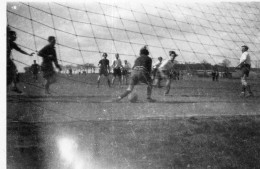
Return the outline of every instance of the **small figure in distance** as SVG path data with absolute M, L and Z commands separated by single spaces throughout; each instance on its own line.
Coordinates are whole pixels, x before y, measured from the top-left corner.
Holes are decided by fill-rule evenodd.
M 115 82 L 116 77 L 118 77 L 119 81 L 120 88 L 122 83 L 121 80 L 121 75 L 122 63 L 120 57 L 119 59 L 119 55 L 118 52 L 115 56 L 116 58 L 113 62 L 112 66 L 113 68 L 113 72 L 112 85 L 114 85 L 114 80 Z
M 100 79 L 103 74 L 107 80 L 108 85 L 110 88 L 110 81 L 108 76 L 110 72 L 109 60 L 107 58 L 107 53 L 103 53 L 103 59 L 100 60 L 98 65 L 99 67 L 99 75 L 97 81 L 97 87 L 99 88 L 100 83 Z

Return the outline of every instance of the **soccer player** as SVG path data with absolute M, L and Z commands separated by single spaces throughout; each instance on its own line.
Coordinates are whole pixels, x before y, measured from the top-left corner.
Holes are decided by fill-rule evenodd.
M 37 81 L 38 79 L 38 74 L 40 67 L 36 62 L 36 60 L 34 60 L 34 64 L 32 64 L 31 68 L 32 74 L 33 72 L 33 77 L 34 81 Z
M 166 90 L 164 94 L 166 95 L 169 94 L 171 83 L 171 71 L 174 70 L 174 61 L 177 56 L 179 56 L 174 52 L 176 51 L 169 51 L 170 59 L 166 60 L 160 65 L 158 69 L 160 73 L 162 78 L 166 79 Z
M 122 83 L 126 82 L 124 83 L 127 84 L 129 73 L 129 71 L 131 68 L 130 64 L 126 61 L 128 60 L 124 60 L 124 64 L 122 68 Z
M 158 70 L 158 69 L 162 62 L 162 57 L 158 57 L 158 61 L 153 67 L 153 74 L 152 72 L 153 76 L 153 80 L 155 80 L 155 81 L 155 85 L 153 86 L 157 86 L 159 89 L 161 87 L 160 82 L 162 79 L 162 78 L 159 71 Z M 154 79 L 158 79 L 156 80 Z
M 112 66 L 113 68 L 113 72 L 112 85 L 114 85 L 115 78 L 118 76 L 119 80 L 120 87 L 121 85 L 121 73 L 122 63 L 120 57 L 119 59 L 119 55 L 118 52 L 115 56 L 116 58 L 113 62 Z
M 247 76 L 248 78 L 251 67 L 251 61 L 250 56 L 248 52 L 248 46 L 244 45 L 242 46 L 241 47 L 242 54 L 241 56 L 239 65 L 235 68 L 240 68 L 241 72 L 241 79 L 242 89 L 241 96 L 244 96 L 248 97 L 253 96 L 253 94 L 251 90 L 250 86 L 247 81 Z
M 97 81 L 97 86 L 99 89 L 100 79 L 103 74 L 105 77 L 106 77 L 109 88 L 110 86 L 110 81 L 108 76 L 110 72 L 109 61 L 107 58 L 107 53 L 103 53 L 103 59 L 100 60 L 98 65 L 100 69 L 99 70 L 99 75 Z
M 212 81 L 215 81 L 216 77 L 216 71 L 214 69 L 211 74 L 212 76 Z
M 30 53 L 30 54 L 24 51 L 19 47 L 18 46 L 15 42 L 16 38 L 17 40 L 16 33 L 16 32 L 11 30 L 8 26 L 7 29 L 7 86 L 13 84 L 12 88 L 11 90 L 17 93 L 22 93 L 22 91 L 18 89 L 17 84 L 18 83 L 17 78 L 17 70 L 16 66 L 12 60 L 11 57 L 11 53 L 13 49 L 14 49 L 19 52 L 26 55 L 33 56 L 34 53 Z
M 140 56 L 136 59 L 132 70 L 130 79 L 130 83 L 126 91 L 119 96 L 115 101 L 119 101 L 125 97 L 133 91 L 135 85 L 136 85 L 140 82 L 147 84 L 147 100 L 148 102 L 152 102 L 156 101 L 151 98 L 152 90 L 152 80 L 150 75 L 151 73 L 152 63 L 152 59 L 148 56 L 149 54 L 149 52 L 146 45 L 144 47 L 140 49 Z
M 52 63 L 54 63 L 57 69 L 58 68 L 61 72 L 61 68 L 59 64 L 58 63 L 56 52 L 55 48 L 56 40 L 54 36 L 49 36 L 48 38 L 48 42 L 49 44 L 42 48 L 38 53 L 39 56 L 43 58 L 43 61 L 41 65 L 42 70 L 43 74 L 43 78 L 45 79 L 44 88 L 45 86 L 45 94 L 50 94 L 49 88 L 51 84 L 52 84 L 56 82 L 56 74 Z

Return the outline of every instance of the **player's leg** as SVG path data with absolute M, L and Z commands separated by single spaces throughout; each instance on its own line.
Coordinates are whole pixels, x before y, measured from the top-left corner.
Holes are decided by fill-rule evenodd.
M 164 95 L 170 94 L 169 93 L 171 85 L 172 78 L 170 74 L 170 72 L 166 71 L 163 72 L 163 73 L 166 80 L 166 89 Z
M 150 102 L 155 102 L 155 100 L 151 98 L 152 91 L 153 81 L 149 73 L 145 72 L 142 71 L 141 74 L 141 76 L 139 76 L 139 80 L 147 84 L 147 101 Z
M 166 81 L 166 89 L 164 94 L 166 95 L 169 94 L 171 83 L 172 79 L 171 81 L 171 78 L 167 78 Z
M 151 99 L 152 91 L 152 79 L 150 80 L 148 80 L 147 89 L 147 100 L 153 100 Z
M 121 100 L 122 99 L 128 95 L 133 91 L 135 85 L 131 84 L 130 84 L 125 92 L 121 94 L 121 95 L 117 98 Z
M 118 76 L 120 88 L 122 85 L 122 74 L 120 68 L 118 70 Z
M 109 74 L 107 70 L 106 72 L 105 70 L 104 75 L 107 81 L 108 86 L 111 87 L 110 79 L 109 78 Z
M 50 94 L 49 88 L 50 86 L 50 77 L 45 77 L 45 81 L 44 86 L 45 90 L 45 94 Z
M 138 82 L 139 81 L 139 77 L 137 76 L 139 76 L 139 72 L 137 71 L 133 71 L 131 76 L 129 85 L 126 91 L 119 96 L 118 97 L 116 100 L 117 101 L 119 101 L 128 95 L 133 91 L 134 87 Z
M 97 80 L 97 87 L 99 87 L 100 83 L 100 81 L 101 75 L 99 73 Z
M 161 88 L 161 83 L 160 85 L 161 79 L 161 75 L 159 74 L 161 74 L 160 70 L 156 70 L 156 72 L 154 76 L 156 77 L 153 78 L 154 82 L 154 86 L 159 87 L 157 88 Z
M 245 79 L 246 77 L 245 76 L 247 75 L 243 74 L 243 76 L 241 78 L 242 90 L 240 96 L 245 96 L 246 89 L 247 83 Z
M 250 85 L 248 83 L 247 78 L 249 75 L 250 70 L 250 66 L 247 66 L 249 67 L 245 67 L 247 68 L 245 72 L 245 80 L 247 85 L 246 86 L 246 92 L 247 90 L 246 97 L 254 96 L 253 95 L 253 93 L 252 93 Z
M 18 78 L 17 69 L 15 65 L 11 60 L 8 64 L 10 64 L 7 66 L 11 66 L 9 68 L 9 75 L 12 76 L 8 78 L 10 79 L 9 83 L 13 85 L 12 86 L 11 90 L 15 92 L 20 94 L 21 93 L 23 92 L 17 87 L 18 80 L 17 82 Z
M 114 68 L 113 71 L 113 75 L 111 83 L 112 81 L 112 85 L 114 85 L 114 82 L 116 78 L 117 74 L 117 69 Z

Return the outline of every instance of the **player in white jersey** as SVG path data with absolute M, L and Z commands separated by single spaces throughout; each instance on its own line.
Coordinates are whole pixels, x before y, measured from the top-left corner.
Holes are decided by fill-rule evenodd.
M 162 78 L 166 79 L 166 90 L 164 94 L 166 95 L 169 94 L 171 83 L 171 72 L 174 68 L 174 61 L 177 56 L 179 56 L 174 52 L 176 51 L 169 51 L 170 58 L 162 62 L 163 63 L 159 66 L 158 71 L 159 71 Z M 157 84 L 158 79 L 157 78 L 155 84 Z
M 128 77 L 130 72 L 129 72 L 131 68 L 130 64 L 126 61 L 128 60 L 124 60 L 124 65 L 122 67 L 122 83 L 126 82 L 124 83 L 127 84 Z
M 242 54 L 240 58 L 240 62 L 238 66 L 235 68 L 239 68 L 241 71 L 241 79 L 242 89 L 241 96 L 245 96 L 248 97 L 253 96 L 253 94 L 251 90 L 250 86 L 247 81 L 247 76 L 248 78 L 251 67 L 251 61 L 250 56 L 248 52 L 248 46 L 244 45 L 241 47 Z
M 116 77 L 118 76 L 120 87 L 121 85 L 121 73 L 122 63 L 120 57 L 119 59 L 119 55 L 118 52 L 115 56 L 116 58 L 113 62 L 112 66 L 113 68 L 113 75 L 112 84 L 113 86 Z

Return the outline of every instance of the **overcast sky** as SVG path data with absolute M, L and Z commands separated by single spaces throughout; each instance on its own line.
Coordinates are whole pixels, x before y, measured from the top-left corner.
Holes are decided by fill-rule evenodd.
M 161 56 L 166 60 L 169 50 L 174 50 L 180 55 L 177 59 L 180 63 L 189 62 L 201 62 L 204 60 L 212 64 L 220 64 L 225 58 L 230 60 L 233 66 L 238 64 L 241 53 L 240 46 L 244 44 L 249 45 L 251 57 L 253 61 L 253 67 L 260 59 L 260 33 L 259 29 L 260 25 L 260 2 L 220 3 L 180 3 L 152 2 L 137 3 L 123 2 L 112 3 L 109 1 L 93 2 L 89 1 L 86 3 L 46 3 L 42 2 L 34 3 L 26 3 L 28 2 L 17 3 L 11 2 L 7 3 L 7 21 L 11 28 L 16 31 L 18 36 L 17 43 L 34 51 L 39 50 L 47 43 L 46 38 L 51 35 L 57 36 L 58 41 L 61 45 L 56 46 L 58 58 L 64 61 L 62 63 L 64 66 L 70 62 L 77 64 L 90 63 L 97 65 L 101 57 L 101 52 L 107 52 L 112 64 L 114 57 L 114 53 L 119 53 L 122 60 L 126 59 L 132 64 L 134 60 L 139 54 L 139 50 L 143 45 L 147 44 L 155 62 L 157 57 Z M 36 55 L 32 57 L 21 55 L 14 51 L 13 58 L 31 66 L 35 58 L 38 62 L 42 62 Z M 16 63 L 20 71 L 23 71 L 24 64 Z M 22 47 L 26 51 L 31 52 L 30 50 Z M 32 34 L 36 34 L 35 38 Z

